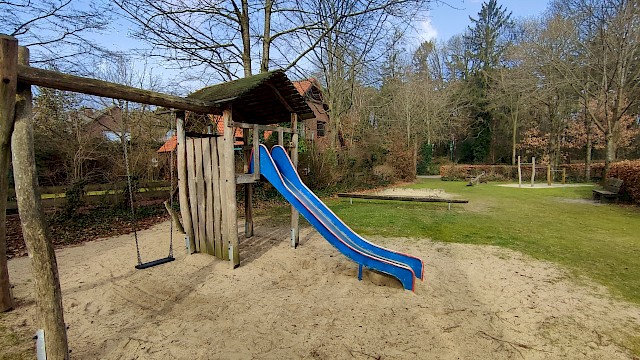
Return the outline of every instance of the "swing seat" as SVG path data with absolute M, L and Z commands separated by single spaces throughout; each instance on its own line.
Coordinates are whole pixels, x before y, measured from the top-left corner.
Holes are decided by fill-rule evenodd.
M 168 257 L 155 260 L 139 264 L 134 267 L 137 269 L 144 269 L 167 263 L 175 260 L 175 258 L 171 256 L 168 256 Z

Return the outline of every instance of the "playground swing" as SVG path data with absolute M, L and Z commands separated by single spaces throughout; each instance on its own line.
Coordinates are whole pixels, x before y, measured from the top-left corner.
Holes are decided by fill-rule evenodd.
M 142 262 L 138 237 L 137 232 L 137 220 L 133 198 L 133 191 L 127 146 L 127 141 L 123 137 L 122 141 L 123 147 L 123 152 L 126 170 L 127 184 L 129 196 L 129 200 L 131 211 L 131 225 L 134 235 L 137 259 L 137 264 L 134 268 L 141 270 L 170 262 L 176 260 L 173 256 L 173 221 L 171 221 L 170 230 L 169 252 L 167 257 L 146 262 Z M 173 209 L 173 189 L 174 177 L 173 150 L 170 153 L 170 205 Z M 173 131 L 173 125 L 170 125 L 171 131 Z

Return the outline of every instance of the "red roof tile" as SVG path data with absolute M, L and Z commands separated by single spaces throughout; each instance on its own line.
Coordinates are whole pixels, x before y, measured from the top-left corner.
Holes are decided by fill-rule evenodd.
M 157 151 L 159 153 L 171 152 L 174 151 L 177 145 L 177 137 L 178 136 L 174 135 L 161 146 Z
M 311 87 L 312 86 L 315 79 L 312 78 L 293 82 L 294 87 L 295 87 L 301 96 L 304 96 L 306 93 Z
M 178 136 L 174 135 L 161 146 L 157 151 L 159 153 L 166 153 L 175 150 L 177 143 L 177 137 Z M 224 125 L 222 119 L 220 115 L 212 115 L 212 120 L 216 125 L 217 134 L 223 135 L 224 131 Z M 234 128 L 234 134 L 235 138 L 234 145 L 238 146 L 244 144 L 243 139 L 243 133 L 241 128 Z M 267 138 L 266 133 L 264 138 Z

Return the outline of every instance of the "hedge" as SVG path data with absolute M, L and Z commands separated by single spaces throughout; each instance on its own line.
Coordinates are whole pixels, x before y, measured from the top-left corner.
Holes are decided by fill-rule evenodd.
M 454 180 L 466 180 L 485 172 L 487 181 L 502 181 L 517 180 L 518 174 L 517 166 L 505 165 L 444 165 L 440 167 L 440 174 L 443 180 L 451 181 Z M 560 165 L 560 169 L 566 169 L 566 175 L 568 181 L 578 182 L 585 181 L 585 163 L 578 164 L 566 164 Z M 603 179 L 604 163 L 599 162 L 591 164 L 591 180 Z M 536 167 L 536 181 L 546 181 L 546 165 L 540 164 L 541 168 Z M 530 181 L 531 177 L 531 165 L 522 165 L 522 177 L 523 181 Z M 557 173 L 555 182 L 560 181 L 560 175 Z
M 611 164 L 606 177 L 612 177 L 620 179 L 623 181 L 623 185 L 621 189 L 621 193 L 628 196 L 637 203 L 640 203 L 640 160 L 636 160 L 632 161 L 622 161 Z

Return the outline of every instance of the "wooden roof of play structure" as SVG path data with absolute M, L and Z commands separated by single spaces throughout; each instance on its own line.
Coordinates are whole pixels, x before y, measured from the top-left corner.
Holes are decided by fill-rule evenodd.
M 222 107 L 231 106 L 234 121 L 248 123 L 265 125 L 289 121 L 291 113 L 297 113 L 300 120 L 313 118 L 314 114 L 305 101 L 282 70 L 276 70 L 204 88 L 193 93 L 187 97 L 219 104 Z

